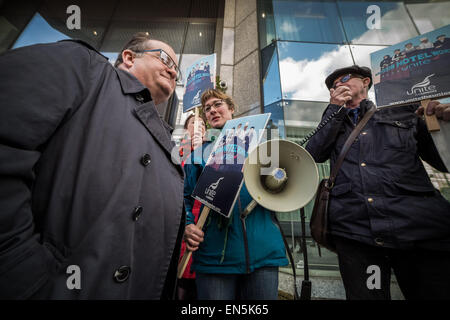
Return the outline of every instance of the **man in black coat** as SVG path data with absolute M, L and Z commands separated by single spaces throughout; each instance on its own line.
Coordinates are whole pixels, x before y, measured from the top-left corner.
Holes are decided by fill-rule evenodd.
M 433 186 L 424 168 L 421 158 L 439 170 L 447 172 L 423 120 L 415 114 L 417 106 L 378 109 L 354 142 L 343 163 L 331 192 L 329 212 L 329 225 L 332 239 L 336 245 L 340 270 L 348 299 L 390 299 L 390 287 L 391 267 L 406 299 L 448 299 L 450 293 L 450 205 Z M 335 70 L 325 81 L 330 93 L 330 102 L 323 115 L 323 120 L 344 105 L 340 112 L 311 139 L 306 148 L 318 163 L 329 159 L 333 168 L 348 136 L 373 103 L 366 98 L 373 81 L 370 68 L 355 66 Z
M 65 41 L 49 44 L 41 44 L 11 50 L 0 56 L 0 150 L 0 299 L 157 299 L 171 297 L 175 281 L 183 214 L 183 173 L 180 166 L 171 162 L 172 143 L 168 125 L 159 117 L 155 105 L 167 100 L 174 90 L 177 74 L 176 57 L 172 48 L 163 42 L 152 40 L 143 34 L 136 34 L 121 52 L 115 68 L 99 53 L 87 44 L 77 41 Z

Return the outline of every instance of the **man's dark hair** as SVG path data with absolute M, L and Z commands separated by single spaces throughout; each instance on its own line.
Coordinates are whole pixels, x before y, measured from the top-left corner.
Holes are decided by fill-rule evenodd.
M 114 66 L 117 67 L 122 63 L 123 63 L 122 57 L 122 53 L 123 51 L 128 49 L 134 51 L 134 52 L 138 51 L 142 51 L 148 49 L 146 45 L 149 40 L 151 40 L 150 36 L 148 33 L 144 32 L 139 32 L 135 34 L 134 34 L 132 38 L 129 41 L 122 49 L 118 55 L 118 56 L 115 62 Z

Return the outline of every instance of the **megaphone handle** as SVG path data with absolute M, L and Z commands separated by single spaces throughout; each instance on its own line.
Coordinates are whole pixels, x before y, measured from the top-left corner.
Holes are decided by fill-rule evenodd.
M 258 203 L 254 200 L 252 200 L 242 213 L 241 216 L 245 217 L 256 207 Z
M 192 253 L 192 251 L 188 251 L 187 248 L 178 266 L 177 276 L 179 280 L 180 279 L 181 279 L 184 272 L 191 257 Z M 204 206 L 196 225 L 198 228 L 202 229 L 205 222 L 209 214 L 210 208 L 206 206 Z

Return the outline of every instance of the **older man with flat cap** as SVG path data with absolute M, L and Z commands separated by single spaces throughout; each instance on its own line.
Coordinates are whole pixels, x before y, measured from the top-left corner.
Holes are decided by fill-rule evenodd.
M 406 299 L 449 299 L 450 290 L 450 205 L 433 186 L 424 168 L 421 159 L 441 171 L 447 171 L 439 155 L 423 120 L 415 114 L 418 105 L 380 109 L 375 112 L 353 143 L 339 171 L 331 192 L 329 212 L 329 223 L 331 238 L 336 247 L 340 270 L 348 299 L 390 299 L 391 268 Z M 371 69 L 357 65 L 336 70 L 327 77 L 325 82 L 330 92 L 330 103 L 323 114 L 323 119 L 342 108 L 323 129 L 310 139 L 307 149 L 318 163 L 330 159 L 332 169 L 346 140 L 359 121 L 374 104 L 368 98 L 368 91 L 372 84 Z

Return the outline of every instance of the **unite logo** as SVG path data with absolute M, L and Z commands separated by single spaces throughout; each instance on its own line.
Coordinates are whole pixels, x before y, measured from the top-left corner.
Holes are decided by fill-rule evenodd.
M 215 189 L 216 190 L 219 184 L 224 178 L 225 177 L 221 177 L 215 182 L 208 186 L 209 187 L 205 190 L 205 194 L 206 198 L 212 201 L 213 200 L 216 193 Z
M 200 102 L 200 96 L 201 90 L 198 90 L 196 94 L 193 98 L 191 102 L 193 104 L 199 104 Z
M 425 77 L 424 80 L 412 86 L 410 93 L 409 91 L 405 92 L 409 95 L 422 95 L 424 94 L 436 92 L 436 86 L 432 85 L 430 85 L 431 83 L 430 78 L 435 75 L 433 74 L 432 74 Z

